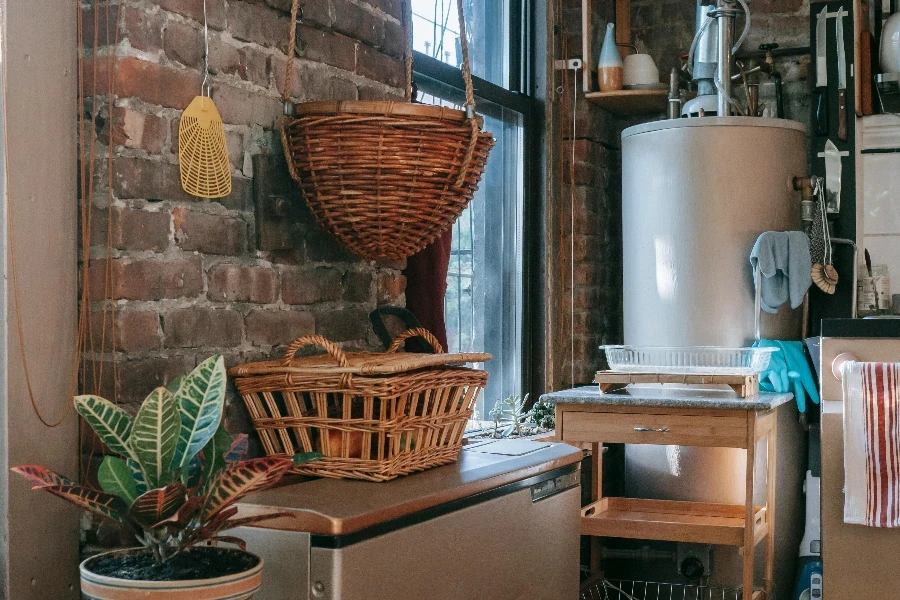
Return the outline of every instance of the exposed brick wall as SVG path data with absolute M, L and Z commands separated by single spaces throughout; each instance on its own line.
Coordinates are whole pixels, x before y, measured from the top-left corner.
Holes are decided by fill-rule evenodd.
M 664 75 L 680 64 L 680 54 L 688 52 L 695 32 L 695 3 L 681 0 L 632 0 L 632 37 L 638 51 L 651 54 Z M 756 51 L 761 44 L 776 42 L 783 48 L 804 47 L 809 45 L 809 0 L 749 0 L 752 18 L 750 32 L 740 52 Z M 808 73 L 810 59 L 808 55 L 776 57 L 776 65 L 783 74 L 786 117 L 808 125 L 809 111 Z M 774 85 L 764 75 L 761 80 L 760 99 L 774 110 L 775 102 Z M 744 26 L 742 17 L 738 22 L 738 27 Z
M 573 357 L 574 361 L 574 384 L 590 382 L 602 361 L 601 344 L 621 342 L 622 332 L 621 267 L 621 161 L 618 138 L 619 124 L 612 115 L 585 101 L 580 72 L 576 83 L 573 71 L 564 82 L 561 72 L 555 72 L 553 108 L 557 129 L 552 154 L 560 159 L 552 165 L 559 170 L 556 188 L 548 205 L 550 209 L 548 239 L 555 265 L 550 285 L 548 308 L 553 314 L 548 318 L 557 320 L 548 331 L 550 350 L 548 369 L 548 386 L 557 389 L 573 384 Z M 581 57 L 581 1 L 564 0 L 560 34 L 557 38 L 556 58 L 563 58 L 565 39 L 569 58 Z M 601 28 L 613 13 L 613 2 L 594 2 L 595 29 Z M 564 85 L 577 92 L 576 126 L 573 140 L 572 121 L 573 99 L 571 95 L 558 93 Z M 574 205 L 574 245 L 572 241 L 572 209 Z M 574 270 L 574 296 L 571 290 Z
M 83 386 L 129 405 L 141 400 L 151 389 L 188 370 L 210 354 L 224 353 L 228 366 L 281 355 L 286 344 L 302 334 L 321 333 L 351 349 L 380 348 L 368 323 L 368 313 L 379 304 L 404 305 L 403 262 L 370 262 L 355 258 L 315 224 L 294 186 L 291 192 L 298 218 L 291 250 L 262 251 L 257 248 L 253 190 L 253 154 L 269 153 L 283 178 L 286 171 L 275 126 L 280 114 L 289 24 L 290 0 L 207 0 L 210 26 L 210 60 L 214 99 L 224 120 L 233 176 L 234 193 L 217 201 L 197 199 L 181 191 L 177 158 L 177 130 L 181 112 L 199 91 L 203 58 L 202 0 L 125 0 L 117 4 L 98 4 L 99 35 L 95 35 L 95 16 L 90 3 L 84 7 L 85 81 L 89 91 L 86 111 L 96 118 L 97 173 L 93 197 L 90 280 L 92 324 L 98 363 L 86 369 Z M 403 48 L 400 0 L 306 0 L 299 35 L 305 49 L 295 63 L 293 95 L 298 100 L 402 98 Z M 112 332 L 102 317 L 105 306 L 116 312 Z M 112 174 L 109 180 L 105 159 L 112 143 Z M 229 414 L 240 414 L 240 402 L 233 403 Z M 109 78 L 115 98 L 108 106 Z M 105 262 L 107 242 L 111 245 L 111 262 Z

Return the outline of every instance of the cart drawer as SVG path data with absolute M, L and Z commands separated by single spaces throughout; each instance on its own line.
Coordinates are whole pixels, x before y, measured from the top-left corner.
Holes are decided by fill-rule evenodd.
M 747 417 L 743 415 L 718 416 L 674 414 L 603 412 L 564 411 L 563 416 L 563 441 L 673 445 L 721 447 L 746 448 L 748 435 Z

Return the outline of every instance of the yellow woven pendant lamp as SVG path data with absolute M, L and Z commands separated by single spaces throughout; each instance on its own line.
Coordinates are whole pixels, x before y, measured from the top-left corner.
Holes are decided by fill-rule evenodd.
M 231 167 L 226 143 L 224 127 L 221 117 L 210 95 L 208 56 L 209 51 L 206 1 L 204 0 L 204 75 L 200 95 L 194 98 L 182 115 L 179 125 L 179 156 L 180 178 L 183 189 L 188 193 L 195 196 L 214 199 L 228 196 L 232 190 Z

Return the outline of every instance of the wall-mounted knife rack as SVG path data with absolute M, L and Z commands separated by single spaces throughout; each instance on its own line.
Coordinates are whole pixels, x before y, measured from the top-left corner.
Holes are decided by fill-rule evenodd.
M 863 18 L 863 2 L 859 0 L 830 0 L 810 2 L 810 38 L 811 60 L 809 72 L 810 96 L 810 136 L 809 162 L 812 174 L 825 178 L 826 172 L 824 151 L 827 140 L 831 140 L 841 154 L 842 170 L 839 213 L 829 215 L 832 238 L 856 239 L 856 139 L 857 75 L 856 62 L 858 42 L 855 24 L 857 19 Z M 834 246 L 834 258 L 839 277 L 836 293 L 830 296 L 814 286 L 810 291 L 811 335 L 818 335 L 821 318 L 848 318 L 852 314 L 856 282 L 852 279 L 856 258 L 851 246 Z M 846 110 L 844 117 L 846 125 L 845 135 L 840 136 L 841 126 L 838 58 L 837 15 L 843 11 L 843 43 L 846 74 L 846 88 L 843 93 Z M 818 18 L 824 9 L 826 16 L 825 39 L 827 86 L 819 86 L 817 79 L 817 52 L 820 40 L 817 30 Z M 818 112 L 820 96 L 824 105 L 824 114 Z

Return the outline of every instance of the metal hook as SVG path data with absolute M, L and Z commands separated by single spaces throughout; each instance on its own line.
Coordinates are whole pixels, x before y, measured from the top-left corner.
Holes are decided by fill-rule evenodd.
M 308 48 L 308 43 L 303 41 L 300 35 L 300 27 L 303 21 L 303 11 L 302 7 L 298 7 L 298 12 L 295 33 L 295 49 L 294 47 L 295 56 L 300 57 L 304 57 Z

